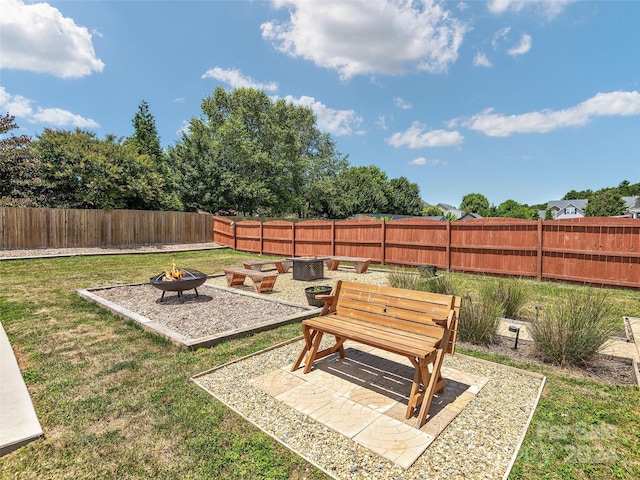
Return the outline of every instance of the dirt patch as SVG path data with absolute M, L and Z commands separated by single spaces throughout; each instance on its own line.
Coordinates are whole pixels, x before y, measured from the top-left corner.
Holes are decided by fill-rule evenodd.
M 482 351 L 504 356 L 518 362 L 543 365 L 559 374 L 576 378 L 589 378 L 602 383 L 613 384 L 624 384 L 637 385 L 633 364 L 618 360 L 596 357 L 581 368 L 575 367 L 566 368 L 544 363 L 539 356 L 532 341 L 519 340 L 517 349 L 514 349 L 514 339 L 502 337 L 498 337 L 496 343 L 489 346 L 476 345 L 458 341 L 457 345 L 462 348 Z

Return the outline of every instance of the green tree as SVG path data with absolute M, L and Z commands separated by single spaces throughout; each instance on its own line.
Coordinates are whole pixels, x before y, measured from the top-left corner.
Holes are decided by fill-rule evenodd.
M 341 193 L 334 204 L 334 209 L 331 213 L 334 218 L 344 218 L 354 214 L 363 213 L 386 213 L 389 206 L 387 198 L 387 188 L 388 178 L 385 172 L 375 165 L 368 166 L 350 167 L 336 178 L 336 190 Z
M 497 207 L 497 213 L 499 217 L 529 219 L 533 219 L 533 213 L 532 209 L 525 204 L 521 204 L 512 199 L 508 199 L 502 203 Z
M 402 176 L 389 180 L 387 187 L 387 213 L 402 215 L 421 215 L 422 209 L 422 201 L 420 197 L 419 185 L 410 182 L 406 177 Z
M 471 193 L 464 196 L 461 203 L 459 208 L 464 211 L 468 213 L 476 213 L 484 217 L 488 216 L 489 210 L 490 205 L 488 199 L 484 195 L 477 193 Z
M 592 190 L 588 189 L 588 190 L 579 191 L 573 190 L 569 191 L 562 199 L 563 200 L 588 199 L 587 200 L 591 198 L 593 194 Z
M 149 104 L 143 100 L 139 105 L 136 113 L 132 121 L 134 128 L 134 134 L 128 140 L 133 143 L 141 154 L 145 154 L 153 158 L 161 159 L 164 156 L 157 131 L 154 117 L 149 110 Z
M 425 216 L 442 216 L 443 213 L 440 207 L 429 205 L 424 205 L 422 211 L 422 215 Z
M 544 220 L 554 220 L 554 218 L 553 211 L 550 209 L 546 209 L 545 212 Z
M 119 141 L 112 135 L 107 135 L 104 140 L 98 139 L 95 133 L 79 129 L 72 131 L 46 129 L 33 144 L 43 163 L 43 175 L 48 187 L 46 194 L 48 206 L 62 208 L 151 209 L 157 209 L 158 199 L 162 194 L 164 187 L 163 177 L 156 171 L 153 160 L 147 155 L 141 155 L 133 144 Z
M 282 99 L 273 102 L 263 91 L 241 88 L 228 92 L 217 86 L 212 96 L 205 97 L 201 104 L 203 117 L 192 118 L 187 129 L 179 142 L 168 150 L 170 166 L 175 175 L 181 199 L 188 210 L 199 209 L 212 212 L 232 209 L 248 214 L 280 215 L 294 213 L 304 217 L 311 212 L 321 214 L 328 199 L 321 194 L 321 188 L 327 184 L 326 180 L 335 178 L 345 166 L 346 159 L 335 150 L 335 145 L 328 135 L 319 131 L 316 126 L 316 119 L 311 109 L 291 104 Z
M 182 210 L 182 204 L 179 199 L 175 180 L 173 174 L 168 165 L 166 156 L 161 147 L 160 140 L 158 135 L 154 116 L 150 112 L 148 103 L 144 100 L 138 105 L 138 110 L 134 116 L 132 122 L 134 129 L 134 134 L 125 141 L 134 146 L 140 155 L 145 155 L 149 157 L 154 168 L 157 174 L 161 176 L 163 181 L 163 186 L 156 196 L 155 200 L 151 204 L 154 209 L 165 210 Z
M 32 148 L 31 138 L 25 135 L 18 136 L 8 133 L 18 128 L 15 118 L 7 113 L 0 117 L 0 206 L 13 206 L 42 207 L 46 206 L 45 197 L 43 193 L 46 188 L 45 182 L 41 179 L 42 169 L 42 164 Z
M 618 189 L 605 189 L 595 193 L 585 208 L 585 216 L 589 217 L 598 216 L 615 216 L 625 214 L 625 204 L 617 190 Z

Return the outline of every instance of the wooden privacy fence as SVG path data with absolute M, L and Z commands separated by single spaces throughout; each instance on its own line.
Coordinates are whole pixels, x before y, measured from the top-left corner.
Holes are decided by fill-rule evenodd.
M 24 208 L 0 207 L 0 249 L 68 248 L 124 246 L 151 244 L 179 244 L 213 242 L 213 216 L 208 214 L 157 211 L 69 209 Z
M 214 241 L 241 251 L 280 256 L 339 256 L 368 257 L 381 264 L 410 265 L 431 264 L 447 270 L 530 277 L 636 288 L 640 288 L 640 221 L 635 219 L 599 217 L 568 220 L 538 221 L 498 218 L 448 222 L 416 218 L 395 220 L 388 222 L 369 220 L 324 221 L 318 220 L 296 222 L 280 221 L 236 221 L 222 217 L 214 217 Z

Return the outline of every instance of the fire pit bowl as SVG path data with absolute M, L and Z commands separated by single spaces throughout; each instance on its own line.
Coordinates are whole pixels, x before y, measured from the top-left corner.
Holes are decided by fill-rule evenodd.
M 187 290 L 194 289 L 196 296 L 198 296 L 197 287 L 201 285 L 207 280 L 208 276 L 200 271 L 191 269 L 174 269 L 170 272 L 179 274 L 179 277 L 167 275 L 167 271 L 150 278 L 150 284 L 162 291 L 162 295 L 160 301 L 164 301 L 164 296 L 167 291 L 175 291 L 178 293 L 178 297 L 182 297 L 182 291 Z

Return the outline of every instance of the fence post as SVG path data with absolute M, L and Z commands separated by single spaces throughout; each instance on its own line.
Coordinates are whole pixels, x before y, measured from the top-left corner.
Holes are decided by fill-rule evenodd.
M 263 221 L 260 221 L 260 232 L 259 236 L 260 236 L 259 242 L 260 242 L 259 246 L 260 254 L 261 256 L 263 253 Z
M 381 229 L 382 229 L 381 236 L 381 265 L 385 265 L 386 253 L 386 222 L 383 218 L 382 220 L 382 224 Z
M 451 221 L 447 219 L 446 228 L 446 237 L 447 235 L 446 244 L 446 253 L 445 251 L 446 259 L 446 270 L 449 271 L 451 267 Z
M 331 255 L 334 256 L 336 255 L 335 248 L 335 220 L 331 220 Z
M 292 228 L 292 251 L 291 256 L 294 257 L 295 257 L 295 222 L 291 222 Z
M 537 247 L 537 278 L 540 282 L 542 280 L 543 264 L 543 219 L 538 217 L 538 226 L 537 231 L 538 239 L 537 237 L 538 242 Z
M 232 229 L 233 233 L 233 249 L 234 251 L 237 250 L 237 233 L 236 222 L 234 221 L 232 221 L 230 225 Z

